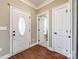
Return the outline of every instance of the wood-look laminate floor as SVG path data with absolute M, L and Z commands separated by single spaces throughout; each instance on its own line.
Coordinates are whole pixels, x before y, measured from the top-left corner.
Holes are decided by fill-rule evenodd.
M 67 57 L 56 52 L 48 50 L 48 49 L 42 46 L 38 45 L 34 46 L 33 47 L 26 50 L 13 56 L 7 59 L 69 59 Z

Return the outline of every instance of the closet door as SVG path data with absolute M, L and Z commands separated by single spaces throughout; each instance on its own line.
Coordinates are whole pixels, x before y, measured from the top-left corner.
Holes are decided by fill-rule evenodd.
M 52 39 L 53 43 L 53 46 L 54 50 L 62 54 L 67 56 L 68 51 L 70 55 L 70 47 L 71 49 L 70 44 L 70 39 L 68 39 L 68 37 L 69 33 L 68 33 L 70 26 L 69 28 L 70 24 L 70 18 L 69 20 L 68 18 L 68 12 L 67 5 L 64 6 L 62 6 L 55 9 L 53 14 L 54 16 L 53 15 L 54 19 L 53 17 L 54 22 L 52 23 L 54 23 L 53 26 L 53 37 L 52 35 L 53 41 Z M 68 23 L 68 19 L 69 21 Z M 69 37 L 70 37 L 70 36 L 69 35 Z

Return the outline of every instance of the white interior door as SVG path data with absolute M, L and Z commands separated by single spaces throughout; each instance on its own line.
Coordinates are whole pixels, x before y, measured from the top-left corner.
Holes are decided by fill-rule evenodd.
M 66 4 L 65 6 L 63 6 L 54 10 L 54 14 L 53 12 L 54 18 L 53 17 L 54 21 L 53 27 L 54 25 L 53 30 L 53 46 L 54 50 L 60 53 L 69 57 L 71 45 L 71 40 L 70 39 L 71 35 L 69 34 L 70 32 L 71 27 L 70 26 L 70 18 L 68 17 L 71 17 L 67 14 L 70 14 L 67 12 L 69 12 Z
M 54 40 L 55 42 L 54 41 L 55 49 L 57 52 L 60 52 L 60 53 L 65 53 L 65 49 L 66 49 L 66 38 L 65 36 L 66 34 L 64 30 L 67 28 L 64 28 L 65 25 L 66 14 L 65 11 L 66 9 L 60 9 L 60 10 L 55 11 L 55 32 L 54 32 L 54 35 L 56 35 L 56 37 L 54 39 L 56 40 Z M 64 18 L 64 21 L 63 21 Z M 64 15 L 64 16 L 63 16 Z M 63 23 L 64 22 L 64 23 Z
M 40 42 L 43 43 L 46 41 L 44 37 L 44 21 L 43 17 L 40 17 Z
M 14 7 L 13 7 L 12 11 L 13 9 L 12 14 L 12 19 L 13 25 L 12 23 L 13 30 L 12 28 L 13 31 L 12 36 L 13 34 L 12 40 L 13 38 L 13 54 L 15 54 L 24 50 L 28 48 L 29 46 L 29 44 L 31 39 L 31 35 L 30 28 L 31 30 L 30 25 L 31 25 L 30 22 L 29 16 L 26 12 L 26 14 L 18 9 Z
M 39 17 L 38 24 L 38 43 L 46 47 L 48 46 L 48 36 L 47 38 L 48 34 L 48 27 L 47 20 L 48 20 L 47 16 L 42 15 L 42 16 Z

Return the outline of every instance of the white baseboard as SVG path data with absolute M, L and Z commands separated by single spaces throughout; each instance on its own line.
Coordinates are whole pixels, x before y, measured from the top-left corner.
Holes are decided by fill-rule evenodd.
M 7 54 L 1 57 L 0 58 L 1 59 L 6 59 L 10 57 L 11 56 L 13 55 L 11 54 Z M 31 45 L 30 46 L 29 48 L 34 46 L 38 44 L 39 43 L 35 43 Z
M 0 58 L 1 59 L 6 59 L 10 57 L 11 56 L 13 56 L 11 54 L 7 54 L 1 57 Z M 29 48 L 30 48 L 38 44 L 39 43 L 33 43 L 35 44 L 31 44 Z M 53 48 L 49 47 L 46 47 L 50 50 L 53 51 Z
M 1 57 L 0 58 L 1 59 L 6 59 L 10 57 L 11 55 L 12 54 L 7 54 Z
M 40 44 L 38 44 L 47 48 L 51 51 L 54 51 L 52 47 L 46 46 Z
M 49 50 L 54 51 L 52 47 L 48 47 Z
M 39 43 L 33 43 L 35 44 L 31 44 L 30 47 L 32 47 L 38 44 Z

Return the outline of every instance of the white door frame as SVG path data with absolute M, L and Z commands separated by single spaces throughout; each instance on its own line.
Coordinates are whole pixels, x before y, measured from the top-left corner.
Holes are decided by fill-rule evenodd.
M 38 23 L 39 19 L 38 21 L 39 16 L 46 14 L 48 14 L 48 20 L 47 18 L 48 26 L 48 43 L 47 44 L 49 49 L 49 11 L 44 11 L 46 12 L 42 12 L 38 14 L 37 15 L 37 43 L 39 43 L 38 40 Z
M 12 57 L 12 6 L 10 6 L 10 53 Z
M 10 54 L 12 57 L 13 53 L 13 41 L 12 36 L 13 38 L 12 34 L 13 28 L 12 30 L 13 24 L 13 8 L 19 9 L 18 10 L 23 12 L 23 13 L 27 15 L 28 14 L 29 15 L 30 23 L 30 35 L 31 35 L 31 12 L 25 12 L 25 11 L 18 8 L 14 6 L 10 5 Z M 29 44 L 31 43 L 31 39 L 30 38 L 30 43 Z M 31 46 L 27 47 L 29 48 Z M 31 36 L 30 36 L 30 37 L 31 37 Z
M 67 9 L 70 13 L 69 14 L 71 15 L 71 11 L 70 10 L 71 10 L 70 5 L 68 2 L 58 6 L 59 6 L 52 8 L 52 20 L 54 19 L 54 16 L 53 13 L 54 13 L 55 9 L 58 9 L 62 7 L 67 6 Z M 72 58 L 72 38 L 71 38 L 71 55 L 70 55 L 70 58 Z M 54 27 L 52 26 L 52 42 L 53 42 L 53 29 Z M 71 32 L 72 32 L 72 23 L 71 23 L 71 26 L 70 27 L 71 27 Z M 69 20 L 72 22 L 72 19 Z M 52 21 L 52 25 L 53 25 L 53 21 Z M 72 17 L 70 16 L 70 18 Z M 52 44 L 53 45 L 53 43 Z M 72 35 L 71 35 L 72 36 Z M 52 47 L 53 47 L 53 46 Z

